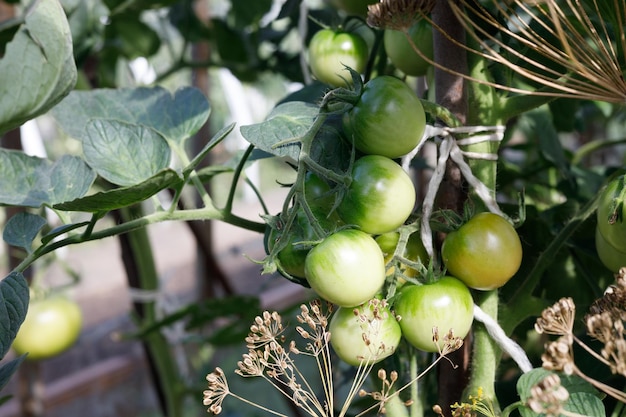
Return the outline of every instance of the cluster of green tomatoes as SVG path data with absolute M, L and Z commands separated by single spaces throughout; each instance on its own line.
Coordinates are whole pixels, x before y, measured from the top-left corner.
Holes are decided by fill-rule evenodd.
M 443 348 L 444 337 L 451 329 L 456 337 L 465 337 L 472 326 L 474 304 L 471 290 L 490 290 L 502 287 L 517 271 L 521 263 L 522 249 L 518 234 L 507 219 L 492 213 L 481 213 L 474 216 L 454 231 L 448 233 L 441 247 L 442 268 L 434 268 L 420 237 L 416 190 L 411 177 L 397 161 L 416 147 L 425 131 L 426 117 L 422 103 L 408 84 L 393 76 L 381 75 L 372 79 L 359 88 L 360 95 L 342 116 L 343 136 L 355 150 L 354 159 L 346 175 L 351 179 L 345 184 L 335 184 L 312 170 L 306 173 L 302 194 L 305 203 L 292 207 L 297 213 L 289 228 L 270 228 L 266 248 L 282 274 L 308 286 L 321 298 L 338 307 L 330 321 L 331 345 L 340 358 L 352 365 L 377 362 L 392 354 L 403 338 L 414 347 L 427 352 L 435 352 Z M 288 243 L 276 249 L 279 239 Z M 434 336 L 434 329 L 438 329 L 439 339 Z

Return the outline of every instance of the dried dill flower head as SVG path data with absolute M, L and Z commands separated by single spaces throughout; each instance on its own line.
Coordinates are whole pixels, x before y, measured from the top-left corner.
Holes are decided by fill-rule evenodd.
M 370 26 L 380 28 L 386 28 L 398 30 L 407 30 L 418 20 L 423 16 L 430 13 L 435 4 L 435 0 L 382 0 L 379 2 L 368 6 L 368 11 L 367 22 Z

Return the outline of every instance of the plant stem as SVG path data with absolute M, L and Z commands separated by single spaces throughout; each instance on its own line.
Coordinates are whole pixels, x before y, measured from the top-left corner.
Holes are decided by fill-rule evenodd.
M 62 247 L 94 240 L 98 240 L 134 231 L 152 224 L 167 221 L 218 220 L 253 231 L 261 233 L 265 232 L 265 224 L 245 219 L 233 214 L 218 210 L 213 207 L 209 208 L 182 210 L 172 212 L 164 211 L 160 211 L 127 221 L 123 223 L 102 230 L 96 231 L 88 235 L 82 234 L 76 234 L 57 241 L 52 241 L 48 244 L 40 247 L 23 259 L 21 263 L 13 270 L 17 272 L 23 272 L 37 259 Z
M 163 410 L 168 417 L 181 417 L 183 409 L 182 405 L 184 398 L 179 393 L 181 379 L 177 369 L 176 362 L 169 348 L 168 341 L 161 332 L 150 332 L 143 340 L 155 378 Z M 146 228 L 136 229 L 125 235 L 122 252 L 130 287 L 136 287 L 142 291 L 158 292 L 160 289 L 159 280 L 152 251 L 151 244 Z M 157 305 L 155 300 L 135 301 L 135 309 L 139 317 L 140 327 L 153 325 L 158 319 Z M 132 218 L 142 213 L 139 205 L 120 210 L 120 217 L 125 218 Z
M 501 352 L 495 341 L 491 337 L 482 323 L 475 322 L 473 336 L 474 335 L 472 365 L 472 370 L 469 383 L 464 394 L 464 399 L 471 395 L 476 395 L 480 388 L 483 393 L 483 397 L 487 402 L 491 402 L 497 414 L 500 408 L 495 393 L 495 387 L 496 373 Z M 475 297 L 477 305 L 487 314 L 497 321 L 498 309 L 498 294 L 497 290 L 482 292 L 479 296 Z

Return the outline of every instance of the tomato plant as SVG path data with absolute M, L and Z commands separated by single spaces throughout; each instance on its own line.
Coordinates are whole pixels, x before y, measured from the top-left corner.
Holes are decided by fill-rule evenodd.
M 331 344 L 334 350 L 341 359 L 349 364 L 357 366 L 363 363 L 375 363 L 380 361 L 394 353 L 401 339 L 401 330 L 397 320 L 387 303 L 375 298 L 355 308 L 340 307 L 332 316 L 329 327 L 331 335 Z
M 449 274 L 460 279 L 469 287 L 481 290 L 486 290 L 498 288 L 505 284 L 519 269 L 522 259 L 522 248 L 520 239 L 514 227 L 504 218 L 496 214 L 486 212 L 477 214 L 455 231 L 449 233 L 444 240 L 441 252 L 443 261 Z
M 407 284 L 401 288 L 393 307 L 396 314 L 400 317 L 399 321 L 403 336 L 410 344 L 423 351 L 434 352 L 443 346 L 443 336 L 453 329 L 454 336 L 464 338 L 470 330 L 473 319 L 473 301 L 470 291 L 464 283 L 453 277 L 445 276 L 432 283 L 421 285 Z M 438 345 L 433 342 L 433 330 L 436 326 L 439 336 Z
M 27 359 L 32 360 L 46 359 L 60 354 L 70 348 L 77 340 L 81 330 L 82 322 L 82 314 L 77 302 L 61 297 L 51 297 L 45 299 L 32 301 L 30 305 L 25 319 L 17 334 L 12 346 L 17 354 L 23 354 L 28 353 Z
M 598 204 L 597 219 L 599 231 L 607 242 L 619 251 L 626 251 L 626 176 L 623 175 L 609 182 L 601 194 Z
M 385 279 L 385 267 L 383 255 L 374 239 L 366 233 L 358 230 L 344 229 L 331 234 L 309 252 L 305 262 L 305 276 L 312 289 L 323 299 L 343 307 L 351 307 L 359 305 L 371 299 L 381 288 Z
M 367 44 L 361 36 L 355 33 L 336 31 L 329 29 L 321 29 L 313 35 L 309 43 L 308 52 L 309 64 L 313 75 L 320 81 L 335 87 L 339 87 L 348 85 L 352 83 L 352 78 L 346 66 L 360 73 L 364 71 L 366 66 L 369 54 Z
M 416 198 L 415 188 L 408 174 L 394 161 L 386 157 L 375 155 L 367 155 L 355 161 L 352 171 L 352 181 L 337 209 L 339 215 L 346 224 L 355 225 L 367 233 L 378 234 L 392 231 L 404 223 L 408 218 L 413 210 Z
M 404 155 L 413 150 L 423 135 L 425 128 L 425 115 L 423 107 L 415 93 L 405 82 L 390 76 L 379 76 L 369 81 L 365 84 L 359 100 L 354 106 L 344 117 L 344 128 L 347 134 L 354 142 L 354 146 L 363 153 L 385 156 L 391 158 L 396 158 Z
M 415 51 L 403 32 L 391 29 L 386 29 L 384 35 L 384 44 L 385 50 L 389 59 L 394 66 L 406 74 L 413 76 L 425 76 L 431 64 Z M 415 45 L 425 57 L 433 61 L 433 39 L 432 26 L 425 19 L 421 19 L 409 29 L 408 34 Z

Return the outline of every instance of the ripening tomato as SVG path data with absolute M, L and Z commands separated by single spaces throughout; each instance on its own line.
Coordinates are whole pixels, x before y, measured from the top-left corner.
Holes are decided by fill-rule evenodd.
M 343 117 L 344 130 L 349 138 L 354 141 L 354 146 L 363 153 L 368 154 L 385 156 L 393 159 L 403 156 L 415 148 L 424 133 L 426 124 L 425 113 L 421 102 L 414 91 L 403 81 L 390 76 L 379 76 L 367 82 L 357 103 Z
M 415 51 L 403 32 L 390 29 L 386 29 L 384 35 L 384 42 L 385 50 L 392 64 L 397 68 L 406 74 L 412 76 L 425 76 L 431 64 Z M 424 19 L 421 19 L 410 28 L 408 34 L 415 45 L 423 55 L 432 61 L 434 52 L 433 49 L 433 40 L 432 25 Z
M 311 249 L 305 260 L 305 277 L 313 290 L 322 298 L 341 307 L 352 307 L 357 306 L 373 298 L 383 285 L 385 278 L 385 265 L 383 255 L 374 239 L 367 233 L 352 229 L 343 229 L 328 236 L 320 243 Z
M 337 209 L 339 215 L 346 224 L 358 226 L 362 231 L 372 234 L 379 234 L 389 232 L 394 230 L 405 222 L 413 210 L 416 199 L 416 192 L 410 177 L 396 162 L 384 156 L 368 155 L 355 160 L 352 171 L 352 181 Z
M 458 279 L 448 276 L 444 276 L 434 283 L 421 285 L 406 284 L 401 288 L 393 307 L 398 317 L 403 337 L 413 346 L 423 351 L 434 352 L 443 347 L 444 337 L 451 329 L 455 337 L 464 338 L 469 332 L 473 319 L 473 300 L 470 292 L 466 285 Z M 437 328 L 439 339 L 436 344 L 433 340 L 433 328 Z
M 457 230 L 448 234 L 444 240 L 441 251 L 443 261 L 449 274 L 460 279 L 469 287 L 481 290 L 489 290 L 501 287 L 518 271 L 522 260 L 522 248 L 520 239 L 514 227 L 504 218 L 494 213 L 484 212 L 476 215 Z
M 367 44 L 361 36 L 355 33 L 337 32 L 331 29 L 321 29 L 312 36 L 309 45 L 308 54 L 311 71 L 315 78 L 322 82 L 330 85 L 334 87 L 343 87 L 352 84 L 352 78 L 349 71 L 345 67 L 347 66 L 359 73 L 362 73 L 366 67 L 369 54 Z
M 28 353 L 27 360 L 37 360 L 49 358 L 60 354 L 68 349 L 75 343 L 79 336 L 82 324 L 82 313 L 77 303 L 64 297 L 57 296 L 39 300 L 32 300 L 29 306 L 26 317 L 17 334 L 12 346 L 15 352 L 20 355 Z
M 340 307 L 333 315 L 330 321 L 329 329 L 331 334 L 330 343 L 337 355 L 348 364 L 356 366 L 368 363 L 376 363 L 393 354 L 401 340 L 401 331 L 397 320 L 386 302 L 377 298 L 375 298 L 355 308 Z

